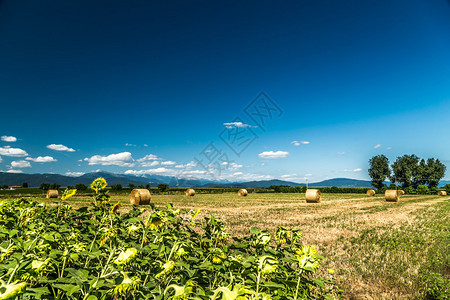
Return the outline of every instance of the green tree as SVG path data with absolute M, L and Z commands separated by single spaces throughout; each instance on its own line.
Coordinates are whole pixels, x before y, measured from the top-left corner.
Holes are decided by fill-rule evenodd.
M 45 191 L 50 189 L 50 184 L 48 183 L 41 183 L 40 188 L 41 189 Z
M 113 190 L 117 191 L 121 191 L 123 188 L 121 184 L 118 184 L 114 185 L 110 188 Z
M 151 188 L 150 184 L 146 184 L 145 187 L 146 189 L 150 189 Z
M 429 188 L 425 185 L 418 185 L 418 187 L 416 189 L 417 194 L 424 195 L 429 194 Z
M 391 182 L 400 182 L 403 188 L 407 187 L 412 186 L 416 188 L 422 178 L 422 172 L 419 166 L 419 159 L 416 155 L 412 154 L 413 155 L 404 155 L 401 157 L 397 157 L 397 159 L 392 165 L 392 169 L 393 173 L 391 176 Z
M 1 189 L 7 189 L 10 187 L 7 185 L 3 185 L 2 184 Z
M 61 185 L 56 183 L 54 183 L 50 185 L 50 189 L 58 190 L 59 189 Z
M 134 189 L 135 187 L 135 185 L 131 183 L 130 182 L 128 186 L 130 189 Z
M 75 187 L 78 191 L 82 191 L 87 190 L 87 186 L 85 184 L 79 183 L 80 184 L 76 184 Z
M 164 192 L 168 190 L 169 186 L 169 185 L 165 183 L 161 183 L 159 184 L 158 184 L 157 188 L 162 192 Z
M 27 182 L 23 182 L 22 184 L 22 188 L 28 188 L 28 183 Z
M 372 186 L 376 188 L 376 189 L 380 189 L 384 186 L 383 182 L 390 176 L 389 162 L 388 158 L 384 155 L 379 155 L 372 157 L 369 161 L 369 163 L 370 167 L 368 171 L 370 176 L 372 180 Z
M 428 159 L 426 164 L 424 168 L 425 170 L 424 174 L 425 172 L 426 179 L 424 183 L 428 185 L 430 188 L 433 187 L 437 187 L 439 183 L 440 180 L 444 177 L 446 169 L 446 166 L 437 159 L 431 158 L 429 159 Z

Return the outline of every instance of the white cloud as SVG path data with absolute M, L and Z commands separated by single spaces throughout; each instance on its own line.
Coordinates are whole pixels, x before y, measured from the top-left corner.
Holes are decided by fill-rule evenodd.
M 135 144 L 125 143 L 125 146 L 130 147 L 136 147 L 136 145 Z
M 165 161 L 161 162 L 161 165 L 167 166 L 171 166 L 176 165 L 176 162 L 172 161 Z
M 240 122 L 231 122 L 227 123 L 223 123 L 223 125 L 225 125 L 225 127 L 229 129 L 236 128 L 243 128 L 250 127 L 254 127 L 256 126 L 251 126 L 251 125 Z
M 0 155 L 2 155 L 14 157 L 23 157 L 28 156 L 28 153 L 26 151 L 19 148 L 11 148 L 10 146 L 6 146 L 4 147 L 0 147 Z
M 289 152 L 283 151 L 265 151 L 259 154 L 258 155 L 259 158 L 268 159 L 283 158 L 287 158 L 285 157 L 289 156 Z
M 243 175 L 243 172 L 237 172 L 233 173 L 233 176 L 238 176 Z
M 372 148 L 377 149 L 381 147 L 381 144 L 378 144 L 376 145 Z
M 152 154 L 148 154 L 150 155 L 147 155 L 144 157 L 137 160 L 139 162 L 147 161 L 152 160 L 157 160 L 159 159 L 156 155 Z
M 354 169 L 345 169 L 344 172 L 360 172 L 364 170 L 361 168 L 356 168 Z
M 84 161 L 86 161 L 91 165 L 101 165 L 105 166 L 108 165 L 125 166 L 130 167 L 134 166 L 132 156 L 130 152 L 122 152 L 117 154 L 113 154 L 106 156 L 95 155 L 90 158 L 85 158 Z
M 299 146 L 303 144 L 306 145 L 311 143 L 308 141 L 292 141 L 291 144 L 293 144 L 295 146 Z
M 6 171 L 6 173 L 23 173 L 23 171 L 21 170 L 10 170 Z
M 47 148 L 53 150 L 58 151 L 75 152 L 75 150 L 64 145 L 60 144 L 51 144 L 46 146 Z
M 314 175 L 312 174 L 306 174 L 303 176 L 308 177 L 312 177 Z
M 286 178 L 284 179 L 289 178 L 294 178 L 298 175 L 294 173 L 295 174 L 286 174 L 281 176 L 281 178 Z
M 35 158 L 28 157 L 25 159 L 30 161 L 43 163 L 48 162 L 56 162 L 57 160 L 50 156 L 46 156 L 42 157 L 43 156 L 37 156 L 39 157 Z
M 144 147 L 148 147 L 148 145 L 146 144 L 144 144 Z
M 17 138 L 13 136 L 1 136 L 1 141 L 8 142 L 16 142 L 17 140 Z
M 233 162 L 230 165 L 229 163 L 228 170 L 233 171 L 237 170 L 243 167 L 244 166 Z
M 0 164 L 2 162 L 2 158 L 0 156 Z
M 73 177 L 77 177 L 81 176 L 85 174 L 84 172 L 66 172 L 65 175 Z
M 147 162 L 142 162 L 141 161 L 140 166 L 145 167 L 152 167 L 156 166 L 160 164 L 159 161 L 145 161 Z
M 23 160 L 19 160 L 21 161 L 12 161 L 11 163 L 11 167 L 14 168 L 22 168 L 31 167 L 31 166 L 30 162 Z
M 125 174 L 140 175 L 151 175 L 155 174 L 160 175 L 166 175 L 168 176 L 175 175 L 175 170 L 171 169 L 168 169 L 163 167 L 159 167 L 159 168 L 143 170 L 128 170 L 124 172 Z
M 197 163 L 193 161 L 190 162 L 186 164 L 183 164 L 177 165 L 174 167 L 180 169 L 183 168 L 190 169 L 194 167 L 197 167 Z
M 385 149 L 390 150 L 392 149 L 392 147 L 388 147 Z
M 344 152 L 337 152 L 337 155 L 340 156 L 344 155 L 346 153 Z

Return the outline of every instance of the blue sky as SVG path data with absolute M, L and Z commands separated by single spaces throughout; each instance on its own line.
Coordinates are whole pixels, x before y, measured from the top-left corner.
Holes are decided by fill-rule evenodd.
M 100 169 L 116 173 L 169 175 L 238 181 L 277 178 L 300 182 L 339 177 L 367 179 L 368 160 L 374 155 L 385 154 L 392 162 L 398 156 L 413 153 L 424 158 L 435 157 L 450 166 L 450 142 L 448 138 L 450 99 L 450 2 L 442 0 L 422 1 L 286 1 L 279 3 L 272 1 L 114 1 L 31 1 L 5 0 L 0 2 L 0 92 L 1 106 L 0 129 L 0 170 L 7 172 L 79 174 Z M 268 97 L 265 101 L 277 109 L 259 125 L 247 112 L 261 106 L 261 92 Z M 243 136 L 238 155 L 224 143 L 234 132 Z M 207 151 L 210 143 L 220 152 Z

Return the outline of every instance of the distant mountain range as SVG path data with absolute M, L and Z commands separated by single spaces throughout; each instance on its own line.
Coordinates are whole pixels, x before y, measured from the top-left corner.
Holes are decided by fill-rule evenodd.
M 41 183 L 56 183 L 62 186 L 73 185 L 80 183 L 88 185 L 96 178 L 101 177 L 105 178 L 109 185 L 120 184 L 124 186 L 128 186 L 128 184 L 141 185 L 149 184 L 154 188 L 160 183 L 167 183 L 172 187 L 178 186 L 181 187 L 224 187 L 247 188 L 266 188 L 272 185 L 278 185 L 297 186 L 306 185 L 306 183 L 299 183 L 275 179 L 269 180 L 242 182 L 214 181 L 204 180 L 178 179 L 174 177 L 157 175 L 142 177 L 131 175 L 118 174 L 101 171 L 84 174 L 78 177 L 74 177 L 57 174 L 35 174 L 13 173 L 0 172 L 0 185 L 16 186 L 20 186 L 25 182 L 31 187 L 39 187 Z M 336 178 L 308 184 L 308 186 L 315 187 L 328 187 L 332 186 L 341 187 L 371 187 L 371 182 L 369 181 L 345 178 Z M 450 181 L 441 181 L 440 186 L 450 183 Z

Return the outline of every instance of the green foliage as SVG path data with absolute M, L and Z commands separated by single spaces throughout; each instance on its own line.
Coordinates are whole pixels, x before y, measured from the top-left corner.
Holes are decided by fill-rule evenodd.
M 0 279 L 0 296 L 7 291 L 22 299 L 237 299 L 323 299 L 338 295 L 331 271 L 326 279 L 317 277 L 316 272 L 320 266 L 321 257 L 314 246 L 302 245 L 300 231 L 278 228 L 274 237 L 267 231 L 252 227 L 248 236 L 232 238 L 221 220 L 211 216 L 199 221 L 197 216 L 200 211 L 181 213 L 169 204 L 163 211 L 152 207 L 148 210 L 135 206 L 126 213 L 119 214 L 120 204 L 98 203 L 97 195 L 101 195 L 105 187 L 101 184 L 92 186 L 96 191 L 95 205 L 74 210 L 62 201 L 56 206 L 50 206 L 26 199 L 20 199 L 9 202 L 0 202 Z M 72 195 L 74 191 L 66 190 L 65 195 Z
M 430 192 L 428 187 L 424 185 L 419 185 L 416 189 L 416 193 L 422 195 L 426 195 L 430 193 L 428 192 Z
M 162 183 L 158 184 L 157 188 L 162 192 L 166 192 L 169 188 L 169 185 L 165 183 Z
M 412 188 L 414 187 L 409 186 L 409 187 L 404 188 L 405 193 L 408 194 L 416 194 L 416 189 Z
M 50 188 L 50 184 L 48 183 L 41 183 L 40 188 L 41 189 L 45 191 L 49 190 Z
M 27 182 L 23 182 L 22 184 L 22 188 L 28 188 L 28 183 Z
M 416 187 L 420 181 L 420 171 L 418 170 L 419 166 L 419 158 L 415 154 L 411 155 L 405 155 L 401 157 L 398 157 L 396 161 L 392 165 L 393 174 L 391 177 L 391 182 L 400 182 L 404 188 L 411 186 Z
M 425 299 L 430 300 L 444 300 L 449 298 L 450 292 L 450 280 L 437 273 L 430 273 L 425 279 L 426 284 L 427 288 L 424 292 Z
M 10 187 L 7 185 L 1 185 L 1 189 L 7 189 Z
M 358 193 L 365 194 L 367 190 L 367 187 L 338 187 L 332 186 L 334 187 L 309 187 L 311 188 L 315 188 L 320 189 L 322 193 Z M 273 185 L 269 187 L 269 189 L 276 193 L 305 193 L 306 191 L 306 186 L 296 186 L 294 187 L 282 185 Z M 250 193 L 250 189 L 247 189 L 249 192 Z M 197 193 L 197 188 L 196 191 Z
M 54 183 L 50 185 L 49 188 L 53 190 L 57 190 L 62 186 L 60 184 Z
M 382 183 L 390 176 L 389 161 L 387 157 L 383 155 L 373 156 L 369 161 L 369 163 L 370 167 L 368 171 L 370 176 L 372 180 L 372 186 L 378 189 L 382 188 L 384 184 Z
M 450 184 L 446 184 L 444 187 L 444 188 L 448 195 L 449 194 L 450 196 Z
M 121 184 L 115 184 L 117 185 L 113 185 L 111 188 L 111 190 L 115 191 L 119 191 L 123 190 L 123 188 Z
M 88 187 L 84 184 L 80 183 L 78 184 L 77 185 L 76 183 L 75 188 L 80 191 L 84 191 L 87 190 Z

